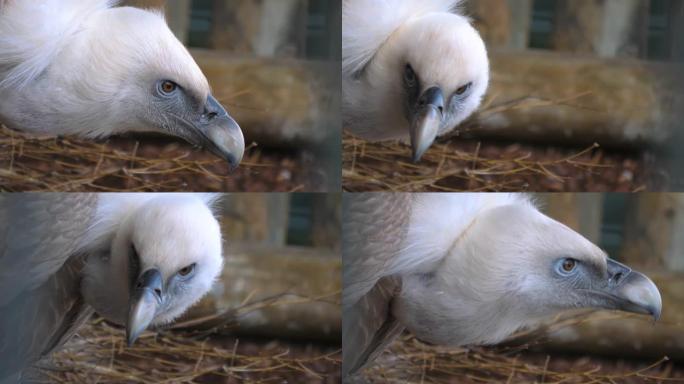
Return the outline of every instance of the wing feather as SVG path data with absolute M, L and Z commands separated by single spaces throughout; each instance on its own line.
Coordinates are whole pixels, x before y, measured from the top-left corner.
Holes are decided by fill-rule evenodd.
M 0 227 L 0 301 L 0 307 L 11 301 L 21 293 L 38 287 L 63 266 L 67 259 L 75 253 L 80 246 L 80 240 L 86 232 L 93 218 L 97 202 L 97 194 L 47 193 L 23 193 L 21 194 L 7 194 L 0 199 L 0 217 L 4 223 Z

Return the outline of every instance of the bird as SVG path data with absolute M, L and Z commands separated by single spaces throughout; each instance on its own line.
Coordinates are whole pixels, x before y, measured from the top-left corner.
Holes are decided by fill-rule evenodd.
M 436 138 L 451 131 L 478 108 L 489 84 L 489 62 L 484 42 L 468 18 L 459 13 L 460 0 L 343 0 L 342 63 L 343 125 L 354 134 L 369 141 L 403 140 L 411 143 L 413 162 L 417 163 Z
M 523 194 L 431 193 L 364 193 L 343 195 L 342 255 L 343 259 L 343 378 L 350 382 L 359 378 L 363 368 L 368 366 L 396 336 L 407 330 L 420 340 L 437 345 L 460 346 L 496 344 L 521 328 L 530 327 L 563 311 L 578 308 L 611 309 L 651 315 L 657 320 L 661 315 L 662 301 L 657 286 L 646 276 L 608 257 L 605 252 L 575 231 L 543 214 L 531 198 Z
M 95 313 L 115 324 L 124 326 L 129 347 L 146 328 L 170 323 L 208 292 L 221 272 L 223 264 L 221 230 L 212 210 L 222 196 L 213 194 L 97 193 L 39 193 L 35 194 L 0 194 L 0 327 L 0 382 L 20 382 L 33 364 L 57 350 Z
M 239 126 L 226 110 L 212 95 L 208 81 L 188 51 L 169 29 L 161 13 L 132 7 L 117 7 L 114 0 L 0 0 L 0 119 L 7 127 L 26 132 L 54 135 L 73 135 L 85 138 L 101 138 L 126 132 L 154 132 L 181 138 L 196 146 L 204 146 L 236 168 L 244 154 L 244 137 Z

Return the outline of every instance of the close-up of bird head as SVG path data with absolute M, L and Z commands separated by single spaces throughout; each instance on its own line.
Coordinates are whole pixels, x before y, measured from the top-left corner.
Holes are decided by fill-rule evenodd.
M 432 343 L 461 345 L 468 344 L 493 344 L 501 341 L 520 328 L 533 325 L 567 310 L 585 308 L 619 310 L 652 316 L 656 320 L 660 317 L 662 303 L 659 291 L 655 284 L 645 275 L 609 258 L 601 249 L 571 229 L 539 212 L 530 201 L 487 208 L 479 213 L 476 218 L 455 240 L 438 264 L 426 271 L 408 275 L 404 278 L 402 292 L 394 304 L 393 313 L 419 338 Z
M 361 16 L 363 1 L 345 1 L 343 41 L 343 71 L 347 77 L 343 83 L 344 106 L 343 115 L 347 127 L 355 134 L 372 141 L 394 140 L 398 139 L 411 142 L 413 161 L 418 161 L 437 137 L 450 131 L 472 114 L 480 104 L 489 84 L 489 62 L 485 45 L 479 34 L 472 26 L 469 19 L 454 12 L 460 1 L 437 1 L 419 2 L 415 1 L 385 2 L 388 14 L 372 19 L 368 16 Z M 373 36 L 380 35 L 384 28 L 386 36 L 370 56 L 371 47 L 362 47 L 373 43 Z
M 208 292 L 221 271 L 223 263 L 220 227 L 208 206 L 202 201 L 194 197 L 170 195 L 156 197 L 144 203 L 121 221 L 109 240 L 103 243 L 97 255 L 88 259 L 82 290 L 85 299 L 101 316 L 115 323 L 125 326 L 129 346 L 147 327 L 167 324 L 179 316 Z
M 197 146 L 205 147 L 228 162 L 233 168 L 240 163 L 244 150 L 244 138 L 240 127 L 212 94 L 207 79 L 188 51 L 169 29 L 161 12 L 128 7 L 115 7 L 116 1 L 99 0 L 90 2 L 74 0 L 63 1 L 47 0 L 31 2 L 10 0 L 0 4 L 0 97 L 0 114 L 4 123 L 14 129 L 53 134 L 73 134 L 86 137 L 103 137 L 131 131 L 146 131 L 179 137 Z

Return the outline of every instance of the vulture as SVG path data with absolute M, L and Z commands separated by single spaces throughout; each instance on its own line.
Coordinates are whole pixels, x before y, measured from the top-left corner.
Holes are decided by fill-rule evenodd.
M 114 0 L 0 0 L 0 120 L 9 127 L 23 131 L 55 135 L 75 135 L 87 138 L 98 138 L 126 132 L 147 131 L 180 137 L 194 145 L 206 147 L 234 167 L 240 162 L 244 151 L 244 138 L 238 125 L 211 93 L 208 81 L 185 47 L 177 40 L 166 24 L 161 13 L 129 7 L 116 7 Z
M 94 312 L 111 322 L 125 327 L 127 341 L 130 346 L 146 328 L 171 322 L 208 292 L 222 269 L 223 261 L 220 227 L 211 209 L 218 196 L 209 194 L 138 194 L 116 193 L 111 194 L 47 193 L 43 194 L 0 194 L 0 382 L 21 382 L 24 370 L 65 343 Z
M 354 134 L 370 141 L 400 140 L 410 141 L 414 161 L 418 161 L 437 136 L 451 131 L 479 106 L 489 83 L 489 63 L 484 42 L 466 17 L 458 13 L 459 0 L 343 0 L 342 63 L 343 125 Z
M 350 381 L 405 329 L 423 341 L 434 344 L 456 346 L 498 343 L 520 328 L 531 326 L 565 310 L 577 308 L 612 309 L 650 315 L 658 319 L 661 312 L 661 297 L 656 285 L 644 275 L 610 258 L 598 247 L 571 229 L 541 213 L 529 197 L 519 194 L 430 194 L 369 193 L 365 194 L 344 194 L 343 201 L 343 376 Z

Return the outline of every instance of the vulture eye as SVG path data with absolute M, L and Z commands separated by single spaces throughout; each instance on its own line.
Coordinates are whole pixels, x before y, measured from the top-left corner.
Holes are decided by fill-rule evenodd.
M 177 273 L 181 276 L 187 276 L 191 274 L 194 271 L 196 263 L 193 263 L 181 269 Z
M 159 88 L 162 94 L 167 95 L 168 95 L 174 92 L 178 87 L 174 82 L 167 80 L 165 80 L 160 83 Z
M 561 261 L 560 267 L 561 271 L 561 272 L 566 274 L 571 272 L 576 269 L 577 261 L 574 259 L 570 258 L 566 258 Z
M 472 82 L 462 86 L 456 90 L 455 94 L 458 95 L 462 95 L 472 86 Z
M 416 85 L 417 81 L 417 77 L 413 69 L 410 64 L 407 64 L 405 68 L 404 76 L 404 80 L 405 80 L 407 86 L 412 87 Z

